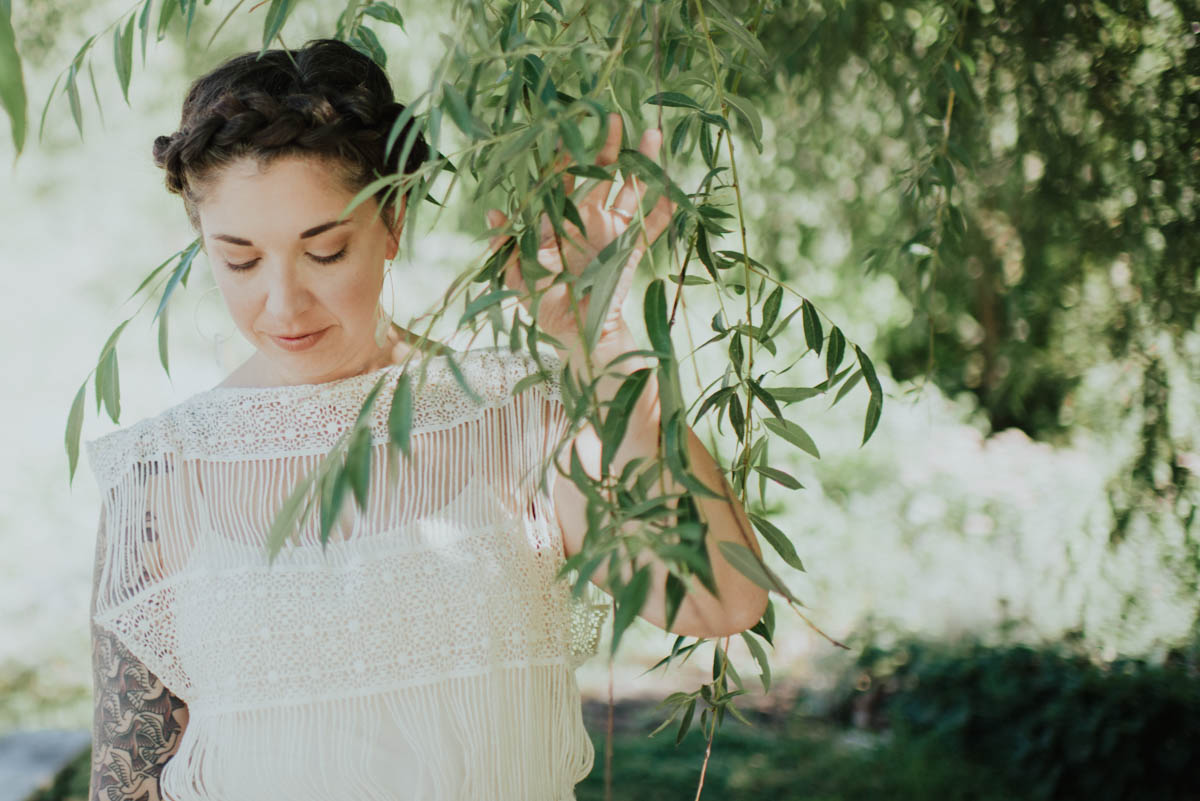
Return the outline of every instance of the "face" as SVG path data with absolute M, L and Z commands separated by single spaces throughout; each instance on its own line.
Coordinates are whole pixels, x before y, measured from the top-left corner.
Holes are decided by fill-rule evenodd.
M 211 261 L 215 281 L 239 330 L 257 350 L 252 371 L 263 384 L 321 383 L 379 367 L 383 352 L 374 339 L 384 262 L 395 256 L 398 244 L 373 198 L 361 203 L 340 223 L 338 217 L 354 196 L 320 160 L 291 157 L 276 160 L 264 171 L 250 158 L 234 163 L 208 184 L 198 211 L 205 249 Z

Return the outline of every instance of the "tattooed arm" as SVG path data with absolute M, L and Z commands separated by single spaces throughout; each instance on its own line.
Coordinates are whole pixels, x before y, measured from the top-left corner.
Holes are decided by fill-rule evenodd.
M 91 767 L 88 801 L 114 801 L 118 799 L 137 799 L 141 801 L 161 801 L 159 778 L 166 761 L 175 754 L 188 721 L 187 705 L 166 688 L 161 681 L 112 634 L 94 623 L 96 599 L 107 546 L 107 533 L 102 512 L 98 531 L 91 608 L 91 628 L 94 694 L 94 714 Z M 144 535 L 148 540 L 155 537 L 153 520 L 148 517 Z

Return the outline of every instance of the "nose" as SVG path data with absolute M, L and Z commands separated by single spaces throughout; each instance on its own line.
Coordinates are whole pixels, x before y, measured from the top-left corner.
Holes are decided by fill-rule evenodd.
M 304 314 L 311 302 L 312 296 L 302 276 L 296 266 L 285 261 L 278 261 L 266 271 L 267 279 L 265 310 L 280 326 L 286 327 Z

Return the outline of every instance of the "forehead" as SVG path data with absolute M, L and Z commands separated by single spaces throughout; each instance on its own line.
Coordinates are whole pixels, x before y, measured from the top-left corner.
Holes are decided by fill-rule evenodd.
M 323 159 L 289 156 L 266 163 L 250 158 L 243 158 L 225 167 L 211 179 L 197 208 L 206 232 L 221 232 L 252 236 L 255 232 L 267 237 L 273 233 L 288 234 L 293 238 L 301 231 L 323 222 L 337 218 L 355 195 L 343 185 L 334 166 Z M 347 216 L 358 217 L 365 204 L 360 204 Z

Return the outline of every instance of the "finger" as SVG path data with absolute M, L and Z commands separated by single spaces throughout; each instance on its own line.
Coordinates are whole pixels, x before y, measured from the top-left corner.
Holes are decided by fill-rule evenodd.
M 646 215 L 644 227 L 644 242 L 648 248 L 668 227 L 678 206 L 664 193 L 654 205 L 650 212 Z
M 622 121 L 619 113 L 610 113 L 607 118 L 608 128 L 605 144 L 597 155 L 596 164 L 600 166 L 606 166 L 615 162 L 619 153 L 622 136 Z
M 555 168 L 562 176 L 562 187 L 565 194 L 570 195 L 574 188 L 576 176 L 566 170 L 573 163 L 569 152 L 563 151 L 556 161 Z M 559 139 L 559 148 L 562 149 L 562 143 Z
M 614 201 L 613 207 L 622 211 L 629 215 L 635 215 L 639 204 L 647 190 L 646 184 L 631 175 L 624 182 Z M 644 132 L 638 148 L 641 153 L 651 159 L 656 159 L 661 148 L 662 142 L 662 133 L 660 129 L 654 128 Z
M 496 209 L 490 209 L 485 214 L 485 219 L 489 230 L 495 230 L 504 227 L 508 221 L 507 217 L 500 211 Z M 509 237 L 509 235 L 501 234 L 496 234 L 490 237 L 489 242 L 488 251 L 489 255 L 495 252 Z
M 610 113 L 607 118 L 608 129 L 605 143 L 598 154 L 594 163 L 598 166 L 607 166 L 616 162 L 619 153 L 623 133 L 621 117 L 618 113 Z M 613 185 L 612 180 L 598 182 L 588 193 L 583 202 L 600 208 L 604 208 Z
M 523 298 L 527 294 L 527 288 L 522 275 L 520 267 L 520 260 L 514 252 L 514 257 L 510 259 L 504 268 L 504 283 L 507 288 L 516 290 L 520 293 L 519 297 Z

